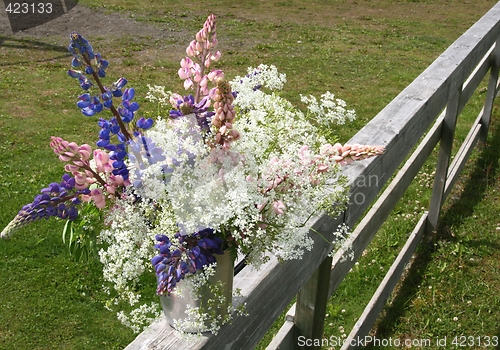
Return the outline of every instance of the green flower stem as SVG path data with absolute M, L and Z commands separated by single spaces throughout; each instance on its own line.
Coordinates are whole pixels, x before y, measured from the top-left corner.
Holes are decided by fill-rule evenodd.
M 115 117 L 122 132 L 127 140 L 132 140 L 132 137 L 128 131 L 119 113 L 114 106 L 115 105 L 111 105 L 110 110 Z M 99 88 L 101 92 L 101 93 L 105 93 L 106 91 L 98 75 L 95 70 L 92 73 L 92 75 Z M 84 59 L 86 64 L 90 66 L 92 66 L 92 64 L 86 55 L 83 55 L 83 59 Z

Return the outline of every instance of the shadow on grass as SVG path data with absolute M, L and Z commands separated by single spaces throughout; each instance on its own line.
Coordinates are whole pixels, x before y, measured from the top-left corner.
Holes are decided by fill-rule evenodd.
M 4 47 L 10 49 L 18 49 L 35 50 L 51 52 L 56 53 L 60 53 L 60 55 L 52 57 L 36 60 L 31 57 L 25 61 L 7 62 L 1 62 L 0 66 L 11 66 L 26 63 L 43 62 L 65 57 L 69 57 L 72 55 L 68 52 L 67 47 L 51 44 L 41 41 L 33 39 L 23 38 L 16 38 L 0 35 L 0 47 Z
M 481 202 L 489 186 L 496 183 L 499 170 L 500 148 L 500 121 L 492 123 L 490 127 L 490 136 L 486 145 L 480 149 L 480 154 L 458 200 L 454 201 L 451 206 L 444 211 L 440 221 L 437 237 L 438 240 L 456 240 L 446 228 L 452 225 L 456 227 L 462 225 L 465 218 L 473 215 L 475 206 Z M 387 307 L 379 320 L 374 330 L 378 338 L 387 338 L 394 335 L 397 325 L 406 312 L 409 301 L 414 298 L 423 279 L 429 264 L 433 258 L 434 247 L 421 244 L 416 253 L 412 264 L 400 286 L 391 305 Z M 492 242 L 485 240 L 476 240 L 468 243 L 477 247 L 482 246 L 492 246 Z M 496 244 L 495 249 L 500 249 L 500 245 Z M 368 346 L 367 350 L 375 347 Z

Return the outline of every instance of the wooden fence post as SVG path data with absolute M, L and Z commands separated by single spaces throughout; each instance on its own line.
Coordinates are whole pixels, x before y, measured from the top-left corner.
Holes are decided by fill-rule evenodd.
M 429 240 L 433 240 L 435 237 L 442 205 L 444 200 L 444 192 L 451 155 L 454 137 L 456 123 L 460 108 L 460 104 L 462 89 L 462 81 L 451 84 L 445 116 L 443 121 L 440 144 L 440 148 L 438 156 L 432 193 L 429 210 L 429 213 L 426 228 L 426 235 Z
M 327 256 L 299 292 L 297 297 L 295 317 L 296 335 L 296 340 L 301 336 L 312 341 L 317 340 L 321 341 L 323 335 L 324 321 L 328 299 L 332 261 L 332 257 Z M 321 346 L 312 346 L 307 349 L 321 349 Z M 299 348 L 297 340 L 296 348 Z
M 491 69 L 487 93 L 485 103 L 483 110 L 483 114 L 481 119 L 480 142 L 484 144 L 486 142 L 493 106 L 494 101 L 497 94 L 497 87 L 499 74 L 500 58 L 500 39 L 498 39 L 495 45 L 495 47 L 491 55 Z

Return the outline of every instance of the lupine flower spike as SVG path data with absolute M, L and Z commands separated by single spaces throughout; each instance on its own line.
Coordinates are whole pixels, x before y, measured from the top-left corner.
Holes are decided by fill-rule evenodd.
M 232 127 L 236 115 L 232 104 L 234 100 L 234 97 L 231 91 L 231 87 L 228 82 L 227 82 L 222 79 L 218 79 L 217 84 L 216 93 L 214 99 L 215 101 L 214 106 L 215 114 L 212 119 L 212 124 L 216 131 L 215 136 L 215 143 L 221 145 L 224 150 L 228 150 L 230 147 L 230 143 L 239 139 L 240 135 L 238 131 Z
M 160 295 L 170 295 L 178 282 L 188 273 L 194 273 L 206 266 L 216 262 L 216 258 L 213 254 L 223 254 L 223 241 L 215 235 L 213 229 L 208 228 L 184 237 L 178 233 L 174 237 L 179 240 L 178 246 L 173 247 L 168 237 L 164 235 L 157 235 L 156 239 L 159 243 L 154 247 L 160 251 L 151 261 L 157 275 L 158 281 L 157 293 Z M 188 260 L 184 261 L 183 253 L 187 253 Z
M 136 102 L 131 102 L 134 95 L 133 89 L 127 89 L 127 94 L 122 99 L 121 107 L 115 108 L 113 101 L 113 97 L 119 97 L 123 95 L 122 89 L 128 81 L 122 77 L 109 88 L 105 87 L 100 80 L 106 76 L 105 69 L 109 66 L 108 61 L 104 60 L 100 53 L 94 53 L 92 48 L 86 39 L 76 32 L 72 32 L 70 36 L 71 41 L 68 49 L 73 56 L 72 65 L 73 68 L 84 68 L 83 71 L 72 69 L 68 70 L 69 77 L 78 78 L 83 90 L 88 91 L 95 83 L 99 89 L 99 94 L 92 95 L 88 92 L 80 96 L 77 105 L 85 116 L 93 116 L 102 111 L 104 107 L 111 111 L 120 129 L 122 136 L 125 140 L 131 140 L 132 137 L 125 125 L 133 119 L 134 113 L 139 107 Z M 92 76 L 93 81 L 87 77 L 86 75 Z
M 221 52 L 212 50 L 217 46 L 216 29 L 216 17 L 212 13 L 207 19 L 202 29 L 196 35 L 189 45 L 186 50 L 187 57 L 181 60 L 181 67 L 178 72 L 180 78 L 184 80 L 184 85 L 185 89 L 189 89 L 193 88 L 195 91 L 194 101 L 197 103 L 207 96 L 211 95 L 208 86 L 208 82 L 214 82 L 216 79 L 224 77 L 222 70 L 212 70 L 209 74 L 205 74 L 205 69 L 210 68 L 213 62 L 217 62 L 221 56 Z M 214 89 L 211 91 L 213 96 Z
M 385 150 L 383 146 L 378 146 L 362 145 L 356 144 L 352 145 L 346 144 L 343 147 L 340 143 L 336 143 L 336 144 L 332 146 L 329 144 L 323 145 L 320 150 L 320 155 L 325 155 L 332 156 L 335 161 L 341 165 L 352 163 L 354 161 L 361 160 L 383 154 Z
M 80 189 L 77 188 L 75 179 L 68 174 L 64 174 L 60 183 L 51 183 L 47 188 L 43 188 L 38 195 L 36 195 L 32 203 L 25 205 L 11 222 L 4 228 L 0 234 L 0 238 L 8 238 L 18 229 L 34 221 L 56 217 L 63 219 L 74 220 L 78 215 L 77 205 L 81 203 L 80 196 L 90 194 L 90 190 L 86 188 Z

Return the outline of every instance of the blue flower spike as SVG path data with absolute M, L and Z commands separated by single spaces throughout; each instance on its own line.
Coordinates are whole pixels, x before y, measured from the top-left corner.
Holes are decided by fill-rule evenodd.
M 126 125 L 134 120 L 135 113 L 139 108 L 139 103 L 131 101 L 134 97 L 135 93 L 134 89 L 130 88 L 123 90 L 128 81 L 124 78 L 120 78 L 108 88 L 102 84 L 101 79 L 106 77 L 106 70 L 109 66 L 109 62 L 103 58 L 100 53 L 94 53 L 92 47 L 86 39 L 76 32 L 70 34 L 70 42 L 68 49 L 73 56 L 71 63 L 72 68 L 67 71 L 70 77 L 78 79 L 80 85 L 83 90 L 88 92 L 80 96 L 77 105 L 85 116 L 93 116 L 105 109 L 110 110 L 113 115 L 109 122 L 115 126 L 119 130 L 115 132 L 115 128 L 103 138 L 101 132 L 100 139 L 97 143 L 101 148 L 104 144 L 108 150 L 113 150 L 116 145 L 111 143 L 109 137 L 116 134 L 119 143 L 124 143 L 129 141 L 133 138 L 129 130 L 134 129 Z M 99 87 L 99 92 L 95 93 L 89 91 L 94 86 Z M 116 103 L 116 109 L 113 98 L 122 97 L 120 103 Z M 149 127 L 149 120 L 144 122 L 144 126 Z
M 187 236 L 183 236 L 178 233 L 174 236 L 178 239 L 179 246 L 173 247 L 168 237 L 164 235 L 157 235 L 155 239 L 159 242 L 154 247 L 159 250 L 160 254 L 154 257 L 151 262 L 156 271 L 158 283 L 157 290 L 157 294 L 162 295 L 169 295 L 175 288 L 177 283 L 181 280 L 189 273 L 193 274 L 202 269 L 206 266 L 216 262 L 215 254 L 223 254 L 222 246 L 223 242 L 220 238 L 216 237 L 213 229 L 207 228 Z

